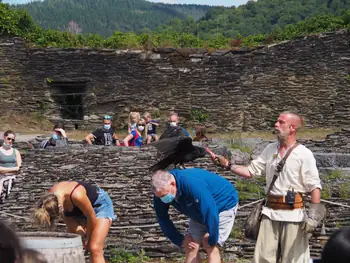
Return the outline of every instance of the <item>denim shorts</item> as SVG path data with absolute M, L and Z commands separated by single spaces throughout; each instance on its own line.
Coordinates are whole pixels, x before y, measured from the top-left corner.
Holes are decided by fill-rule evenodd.
M 116 219 L 116 215 L 114 213 L 113 204 L 111 199 L 109 196 L 103 189 L 99 188 L 98 189 L 98 197 L 94 203 L 93 206 L 96 216 L 96 218 L 107 218 L 113 221 Z

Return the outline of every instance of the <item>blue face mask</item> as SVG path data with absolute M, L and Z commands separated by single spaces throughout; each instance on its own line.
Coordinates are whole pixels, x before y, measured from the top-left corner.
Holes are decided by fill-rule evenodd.
M 168 204 L 172 202 L 175 198 L 175 196 L 170 193 L 168 193 L 168 194 L 160 198 L 162 202 Z
M 109 130 L 111 127 L 111 125 L 110 124 L 106 124 L 103 126 L 105 130 Z
M 52 138 L 55 140 L 58 140 L 59 138 L 60 137 L 56 134 L 53 134 Z

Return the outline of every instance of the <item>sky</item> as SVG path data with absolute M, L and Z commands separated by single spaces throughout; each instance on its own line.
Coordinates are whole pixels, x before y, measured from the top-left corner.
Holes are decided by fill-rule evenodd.
M 231 6 L 235 5 L 236 6 L 247 3 L 247 0 L 149 0 L 147 1 L 154 2 L 159 2 L 177 4 L 194 4 L 213 5 Z M 34 0 L 3 0 L 4 4 L 5 3 L 15 4 L 28 2 Z

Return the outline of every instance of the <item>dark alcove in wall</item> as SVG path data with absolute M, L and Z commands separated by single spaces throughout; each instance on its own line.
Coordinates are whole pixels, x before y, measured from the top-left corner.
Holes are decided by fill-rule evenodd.
M 75 119 L 82 120 L 84 115 L 84 110 L 83 99 L 86 94 L 87 86 L 87 81 L 52 81 L 48 84 L 51 88 L 51 96 L 56 102 L 60 109 L 61 115 L 63 119 Z

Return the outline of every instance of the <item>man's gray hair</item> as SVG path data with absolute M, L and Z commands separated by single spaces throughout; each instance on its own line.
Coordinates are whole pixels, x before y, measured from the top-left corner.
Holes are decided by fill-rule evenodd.
M 152 174 L 151 177 L 151 188 L 154 193 L 157 192 L 161 191 L 168 188 L 173 178 L 173 177 L 169 172 L 162 170 L 158 170 Z

